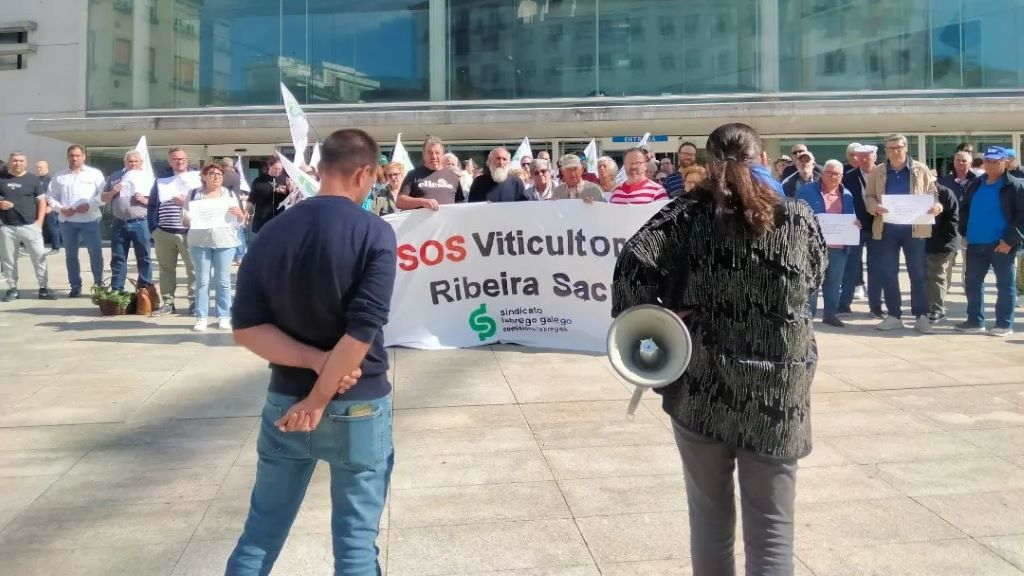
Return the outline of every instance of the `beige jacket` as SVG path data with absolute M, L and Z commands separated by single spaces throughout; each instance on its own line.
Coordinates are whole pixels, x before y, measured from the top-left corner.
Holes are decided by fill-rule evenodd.
M 865 206 L 869 213 L 874 214 L 879 205 L 885 205 L 883 200 L 887 177 L 888 163 L 882 163 L 875 167 L 871 172 L 867 180 L 867 185 L 864 195 Z M 911 194 L 928 194 L 936 198 L 936 182 L 935 178 L 925 164 L 908 159 L 911 169 L 912 177 Z M 872 237 L 876 240 L 881 240 L 884 226 L 882 215 L 875 215 L 872 227 Z M 913 225 L 912 236 L 916 238 L 930 238 L 932 231 L 932 225 Z

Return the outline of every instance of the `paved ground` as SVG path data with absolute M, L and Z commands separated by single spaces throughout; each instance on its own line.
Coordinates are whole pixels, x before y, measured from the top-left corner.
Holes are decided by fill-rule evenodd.
M 101 318 L 86 299 L 44 303 L 30 299 L 2 306 L 0 340 L 5 369 L 0 376 L 0 572 L 6 575 L 218 575 L 242 525 L 255 467 L 255 434 L 267 373 L 263 363 L 234 345 L 228 333 L 191 334 L 189 319 Z M 390 576 L 481 574 L 515 576 L 688 575 L 688 528 L 682 476 L 667 422 L 652 398 L 632 423 L 623 417 L 630 390 L 612 375 L 603 358 L 506 347 L 441 352 L 393 350 L 397 468 L 380 544 Z M 801 463 L 798 494 L 798 574 L 820 576 L 903 575 L 1016 576 L 1024 575 L 1024 337 L 1003 341 L 984 336 L 883 334 L 868 329 L 869 320 L 861 313 L 849 330 L 819 332 L 822 360 L 813 391 L 815 452 Z M 330 574 L 329 503 L 326 474 L 320 469 L 275 574 Z M 63 287 L 59 268 L 52 283 Z

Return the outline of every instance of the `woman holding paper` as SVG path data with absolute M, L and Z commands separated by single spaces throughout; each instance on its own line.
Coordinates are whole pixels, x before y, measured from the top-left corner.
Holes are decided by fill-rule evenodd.
M 231 306 L 231 264 L 239 243 L 238 228 L 244 220 L 237 197 L 222 185 L 224 172 L 217 164 L 209 164 L 203 168 L 201 175 L 203 187 L 190 191 L 185 208 L 185 219 L 189 225 L 188 244 L 195 271 L 196 320 L 193 331 L 203 331 L 207 330 L 209 303 L 211 266 L 216 287 L 216 305 L 220 329 L 231 330 L 230 312 Z
M 823 322 L 834 327 L 845 327 L 844 323 L 837 315 L 845 267 L 849 252 L 849 248 L 841 234 L 843 226 L 856 228 L 847 235 L 854 244 L 859 243 L 859 223 L 856 218 L 852 193 L 843 187 L 842 180 L 844 172 L 842 163 L 834 159 L 826 162 L 819 181 L 809 183 L 798 189 L 797 198 L 807 203 L 812 209 L 821 223 L 823 231 L 835 231 L 836 235 L 826 234 L 826 239 L 828 246 L 828 262 L 820 292 L 822 292 L 824 301 Z M 808 304 L 812 318 L 817 313 L 818 288 L 810 296 Z

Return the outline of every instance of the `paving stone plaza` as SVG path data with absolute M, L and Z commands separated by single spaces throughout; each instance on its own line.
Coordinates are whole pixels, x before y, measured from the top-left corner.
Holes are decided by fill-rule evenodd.
M 37 301 L 33 285 L 22 287 L 26 298 L 0 309 L 0 342 L 5 365 L 0 381 L 0 575 L 218 576 L 241 530 L 256 467 L 256 431 L 268 376 L 266 365 L 216 329 L 201 335 L 190 333 L 191 318 L 100 317 L 88 299 Z M 390 576 L 679 576 L 690 574 L 688 524 L 681 466 L 668 421 L 652 394 L 632 421 L 624 416 L 631 389 L 613 375 L 604 357 L 497 346 L 453 351 L 392 350 L 397 462 L 380 538 L 383 565 Z M 875 332 L 862 302 L 847 330 L 819 329 L 821 362 L 813 388 L 814 454 L 800 462 L 797 495 L 797 556 L 800 576 L 1024 576 L 1024 335 L 1006 339 L 954 334 L 948 324 L 929 336 Z M 319 467 L 274 574 L 298 576 L 332 574 L 328 473 Z M 64 287 L 63 257 L 50 257 L 52 286 Z M 963 317 L 963 293 L 958 287 L 952 317 Z M 22 282 L 33 278 L 22 258 Z

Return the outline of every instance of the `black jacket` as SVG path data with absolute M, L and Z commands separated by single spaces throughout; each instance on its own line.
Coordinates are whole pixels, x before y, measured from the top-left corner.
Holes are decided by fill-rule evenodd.
M 854 168 L 844 174 L 842 182 L 844 187 L 850 191 L 854 199 L 854 206 L 857 217 L 861 224 L 862 236 L 865 239 L 870 237 L 871 228 L 873 224 L 873 216 L 867 211 L 863 194 L 866 187 L 865 178 L 859 168 Z
M 526 201 L 532 200 L 526 193 L 526 187 L 519 178 L 511 175 L 504 181 L 500 183 L 495 182 L 488 172 L 474 180 L 469 193 L 469 202 L 503 202 Z
M 1024 244 L 1024 180 L 1006 174 L 1000 192 L 1000 203 L 1007 227 L 1001 239 L 1012 247 L 1018 247 Z M 967 228 L 970 216 L 971 203 L 974 195 L 982 183 L 986 181 L 986 177 L 978 177 L 970 182 L 965 190 L 965 194 L 960 211 L 960 231 L 962 236 L 966 237 Z
M 962 202 L 965 190 L 968 185 L 978 177 L 973 172 L 967 171 L 967 182 L 962 185 L 956 182 L 956 177 L 954 172 L 948 173 L 939 179 L 938 183 L 948 187 L 956 196 L 958 201 Z
M 960 216 L 960 204 L 954 191 L 941 184 L 937 184 L 937 201 L 943 206 L 943 212 L 937 216 L 931 237 L 926 240 L 926 252 L 930 254 L 945 254 L 958 251 L 961 245 L 961 235 L 959 230 Z
M 795 171 L 781 181 L 782 188 L 786 196 L 790 198 L 796 198 L 800 188 L 809 183 L 820 181 L 820 172 L 815 171 L 812 176 L 811 180 L 807 181 L 802 180 L 799 173 Z

